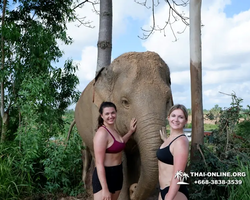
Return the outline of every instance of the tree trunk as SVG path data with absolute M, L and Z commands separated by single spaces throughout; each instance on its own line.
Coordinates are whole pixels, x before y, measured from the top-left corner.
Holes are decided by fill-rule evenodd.
M 1 111 L 1 141 L 2 143 L 5 139 L 6 132 L 5 119 L 7 120 L 6 116 L 5 118 L 4 115 L 4 78 L 1 83 L 1 107 L 0 105 Z M 3 1 L 2 18 L 2 25 L 1 48 L 2 55 L 1 66 L 1 70 L 5 69 L 4 68 L 5 53 L 4 50 L 4 37 L 3 32 L 5 20 L 5 12 L 6 8 L 7 0 L 5 0 Z
M 98 45 L 97 43 L 98 49 L 98 56 L 97 61 L 96 76 L 102 68 L 107 66 L 110 65 L 111 61 L 112 40 L 112 0 L 101 0 L 100 3 L 100 9 L 99 32 Z
M 192 129 L 191 152 L 191 160 L 195 160 L 198 158 L 194 155 L 197 151 L 197 145 L 204 144 L 204 127 L 203 116 L 202 93 L 202 77 L 201 44 L 201 0 L 190 0 L 190 62 L 191 84 L 191 90 L 192 112 Z

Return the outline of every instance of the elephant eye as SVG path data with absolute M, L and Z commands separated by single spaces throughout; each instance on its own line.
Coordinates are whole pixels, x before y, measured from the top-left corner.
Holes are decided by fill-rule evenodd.
M 126 108 L 129 108 L 129 103 L 127 99 L 126 98 L 122 98 L 121 103 L 122 101 L 122 105 Z

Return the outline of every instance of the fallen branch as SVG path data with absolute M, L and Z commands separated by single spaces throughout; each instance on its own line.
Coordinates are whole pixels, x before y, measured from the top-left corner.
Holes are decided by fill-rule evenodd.
M 199 151 L 203 159 L 206 166 L 207 167 L 208 167 L 203 153 L 199 145 L 200 144 L 197 144 L 197 148 Z

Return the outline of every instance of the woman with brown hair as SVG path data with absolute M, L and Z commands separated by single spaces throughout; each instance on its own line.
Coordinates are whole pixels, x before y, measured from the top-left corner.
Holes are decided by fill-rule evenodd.
M 128 141 L 131 135 L 135 132 L 137 120 L 133 118 L 130 123 L 130 129 L 127 134 L 122 137 L 115 129 L 115 124 L 117 112 L 116 106 L 111 102 L 103 102 L 100 107 L 99 112 L 100 114 L 98 120 L 98 129 L 94 137 L 94 142 L 95 168 L 92 179 L 92 183 L 94 196 L 94 200 L 117 200 L 121 190 L 123 182 L 122 159 L 122 152 L 125 147 L 126 142 Z

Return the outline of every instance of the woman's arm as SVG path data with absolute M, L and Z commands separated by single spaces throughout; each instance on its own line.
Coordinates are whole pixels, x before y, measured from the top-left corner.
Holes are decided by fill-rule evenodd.
M 183 137 L 184 138 L 178 138 L 172 145 L 174 144 L 173 153 L 172 152 L 174 159 L 173 172 L 170 184 L 170 187 L 168 192 L 165 198 L 165 200 L 173 200 L 177 193 L 179 189 L 180 185 L 176 184 L 181 180 L 175 176 L 178 171 L 184 172 L 187 164 L 189 149 L 189 143 L 187 138 Z
M 110 197 L 111 199 L 111 195 L 108 189 L 106 177 L 105 166 L 104 168 L 105 155 L 108 142 L 108 137 L 107 132 L 103 129 L 98 129 L 98 131 L 96 133 L 93 141 L 94 145 L 95 163 L 99 180 L 102 187 L 103 194 L 104 196 L 102 197 Z
M 160 133 L 160 137 L 163 141 L 164 142 L 165 142 L 167 138 L 166 127 L 161 127 L 163 128 L 159 131 Z
M 130 129 L 127 134 L 126 133 L 123 137 L 123 141 L 126 143 L 134 132 L 135 132 L 137 123 L 137 120 L 134 118 L 133 117 L 130 123 Z

